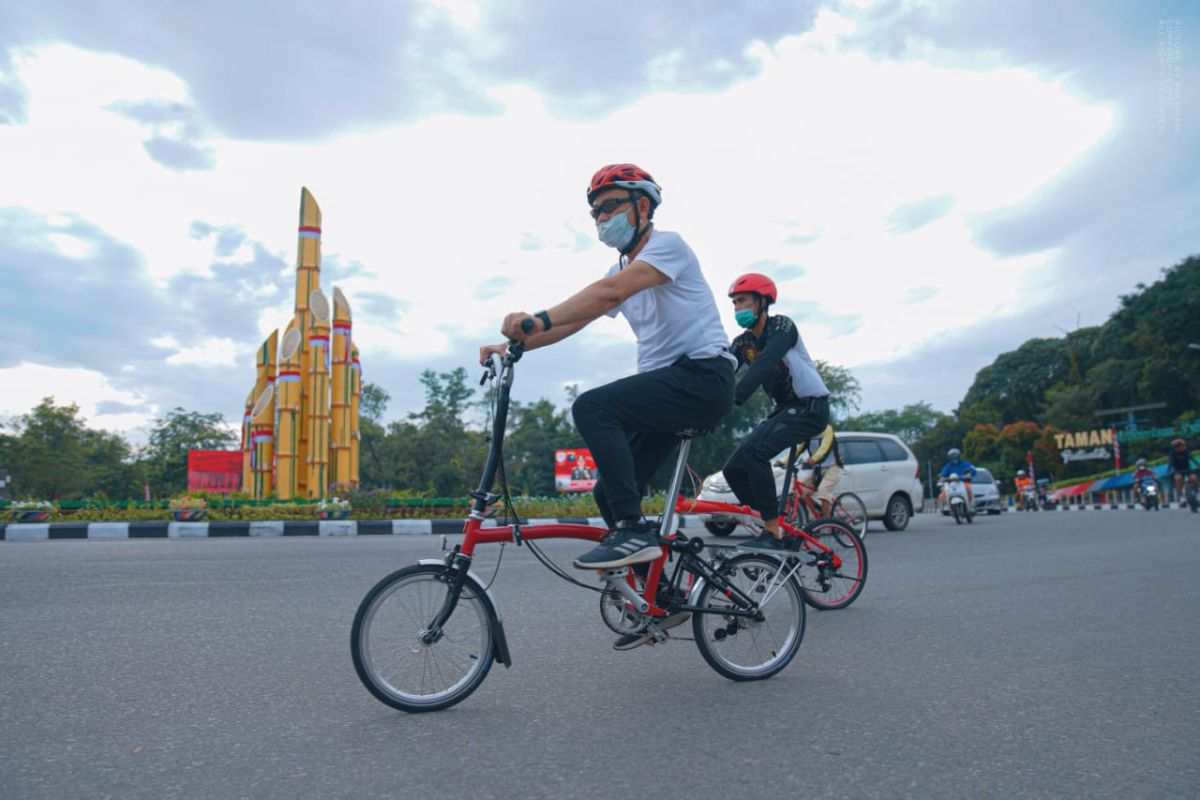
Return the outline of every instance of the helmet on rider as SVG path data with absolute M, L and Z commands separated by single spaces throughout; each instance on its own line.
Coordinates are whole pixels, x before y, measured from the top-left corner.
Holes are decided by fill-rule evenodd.
M 741 294 L 748 294 L 754 297 L 753 308 L 745 307 L 736 310 L 735 317 L 739 325 L 745 328 L 753 328 L 767 311 L 770 305 L 777 301 L 778 293 L 776 285 L 768 276 L 758 273 L 746 273 L 735 279 L 730 286 L 727 295 L 732 298 Z
M 1019 469 L 1016 473 L 1018 477 L 1025 477 L 1026 475 L 1026 471 L 1022 469 Z
M 1185 440 L 1179 437 L 1172 439 L 1171 446 L 1177 448 L 1185 446 L 1186 444 Z
M 1146 467 L 1147 463 L 1146 458 L 1139 458 L 1136 463 L 1137 468 L 1142 468 Z
M 650 215 L 652 218 L 654 209 L 661 203 L 661 188 L 649 173 L 634 164 L 623 163 L 606 165 L 597 171 L 592 177 L 587 192 L 587 199 L 590 204 L 599 193 L 611 188 L 624 188 L 640 192 L 649 198 L 651 205 Z
M 770 303 L 776 303 L 778 296 L 777 286 L 768 276 L 758 273 L 747 273 L 737 278 L 730 286 L 727 295 L 731 297 L 740 293 L 753 293 L 762 296 Z
M 961 452 L 958 448 L 953 448 L 948 451 L 948 458 L 952 461 L 958 461 L 961 456 Z
M 661 188 L 646 171 L 632 164 L 613 164 L 603 167 L 594 174 L 588 187 L 587 199 L 590 206 L 596 197 L 607 190 L 621 188 L 629 190 L 628 196 L 611 198 L 600 205 L 606 206 L 613 202 L 616 207 L 611 208 L 592 207 L 592 217 L 597 220 L 597 233 L 603 243 L 616 249 L 623 257 L 632 252 L 650 227 L 656 207 L 661 203 Z M 627 202 L 631 203 L 635 219 L 631 225 L 626 213 L 616 213 L 616 208 Z M 649 207 L 644 220 L 639 201 L 642 196 L 648 199 Z M 608 217 L 601 222 L 600 216 L 607 213 Z

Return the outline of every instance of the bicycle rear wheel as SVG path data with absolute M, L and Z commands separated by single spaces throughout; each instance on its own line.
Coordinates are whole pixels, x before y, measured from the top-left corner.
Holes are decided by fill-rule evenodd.
M 808 561 L 813 556 L 837 556 L 841 563 L 837 565 L 828 562 L 803 569 L 799 575 L 806 602 L 818 610 L 831 610 L 845 608 L 856 600 L 864 588 L 868 570 L 868 561 L 865 546 L 855 532 L 837 520 L 826 518 L 813 521 L 804 530 L 824 547 L 826 551 L 806 541 L 802 546 L 808 556 L 804 556 Z
M 729 585 L 706 582 L 691 604 L 710 611 L 693 614 L 693 632 L 698 649 L 708 664 L 721 675 L 736 681 L 758 680 L 768 678 L 785 668 L 795 655 L 802 641 L 805 629 L 805 609 L 801 587 L 788 572 L 791 568 L 773 557 L 754 554 L 738 555 L 721 564 L 717 571 Z M 726 612 L 739 607 L 729 595 L 728 586 L 736 587 L 743 595 L 760 604 L 757 616 L 737 616 Z
M 852 493 L 846 493 L 839 496 L 832 507 L 832 517 L 841 521 L 857 534 L 860 539 L 864 539 L 867 533 L 868 521 L 868 514 L 864 503 L 858 496 Z
M 355 670 L 366 688 L 379 700 L 394 708 L 411 712 L 435 711 L 449 707 L 469 696 L 487 675 L 493 661 L 492 608 L 484 590 L 469 576 L 465 578 L 458 603 L 438 639 L 428 644 L 422 638 L 442 606 L 449 590 L 445 565 L 408 566 L 385 577 L 368 592 L 357 611 L 352 628 L 351 647 Z

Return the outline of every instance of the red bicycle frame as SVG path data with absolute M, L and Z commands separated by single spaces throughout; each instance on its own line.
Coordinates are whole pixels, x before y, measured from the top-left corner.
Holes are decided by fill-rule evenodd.
M 761 514 L 748 506 L 677 496 L 674 512 L 679 515 L 698 514 L 716 514 L 726 517 L 732 517 L 743 524 L 762 526 Z M 837 553 L 801 527 L 794 526 L 780 518 L 779 523 L 781 529 L 790 536 L 801 540 L 801 546 L 831 556 L 835 568 L 840 569 L 843 561 Z

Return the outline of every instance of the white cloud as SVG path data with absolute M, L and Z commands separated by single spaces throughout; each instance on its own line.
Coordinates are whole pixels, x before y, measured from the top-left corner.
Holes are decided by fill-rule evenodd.
M 0 369 L 0 385 L 5 388 L 0 394 L 0 416 L 11 417 L 26 413 L 47 397 L 53 397 L 56 405 L 76 404 L 90 427 L 126 432 L 146 425 L 152 421 L 157 410 L 155 405 L 146 406 L 147 398 L 137 393 L 114 387 L 106 376 L 96 371 L 82 368 L 58 368 L 36 364 L 24 363 L 15 367 Z M 100 403 L 117 403 L 135 408 L 129 412 L 98 414 Z
M 812 33 L 750 48 L 762 74 L 716 93 L 656 93 L 586 124 L 555 118 L 529 86 L 490 87 L 503 112 L 490 118 L 443 114 L 404 125 L 312 143 L 247 142 L 210 138 L 201 143 L 216 155 L 213 169 L 174 172 L 153 161 L 143 149 L 144 126 L 104 108 L 118 101 L 189 102 L 188 87 L 173 75 L 123 58 L 56 46 L 30 51 L 17 60 L 18 75 L 31 92 L 27 124 L 0 128 L 0 204 L 79 216 L 138 249 L 155 281 L 208 264 L 212 245 L 188 235 L 193 221 L 235 226 L 293 264 L 299 186 L 308 185 L 323 209 L 323 252 L 365 265 L 365 272 L 339 283 L 353 305 L 356 291 L 388 294 L 406 303 L 397 319 L 354 326 L 365 359 L 383 351 L 427 366 L 459 339 L 492 340 L 503 312 L 550 306 L 604 273 L 613 256 L 596 242 L 584 205 L 584 186 L 597 165 L 632 160 L 649 168 L 665 187 L 660 225 L 683 233 L 699 255 L 724 310 L 723 290 L 736 275 L 762 259 L 806 268 L 803 277 L 783 282 L 782 308 L 813 301 L 829 316 L 860 315 L 863 326 L 846 335 L 817 315 L 802 326 L 814 356 L 851 366 L 906 352 L 983 315 L 1003 316 L 1021 309 L 1031 275 L 1052 266 L 1055 252 L 1001 260 L 972 242 L 971 223 L 978 215 L 1023 202 L 1084 160 L 1115 125 L 1113 110 L 1072 97 L 1063 87 L 1022 70 L 942 68 L 926 62 L 890 62 L 838 50 L 839 39 L 854 28 L 852 20 L 823 11 Z M 166 363 L 237 367 L 251 374 L 254 343 L 215 339 L 197 344 L 155 340 L 155 345 L 176 351 Z M 941 194 L 955 199 L 947 215 L 909 234 L 889 230 L 888 215 L 900 206 Z M 478 23 L 478 4 L 445 0 L 439 4 L 459 26 Z M 632 338 L 623 323 L 600 322 L 589 330 L 599 343 Z M 266 308 L 257 322 L 262 333 L 287 325 L 289 312 Z M 919 305 L 907 306 L 897 299 L 928 285 L 940 290 Z M 479 300 L 475 287 L 498 275 L 512 281 Z M 653 69 L 672 70 L 669 53 Z
M 244 345 L 227 338 L 212 338 L 194 346 L 181 348 L 164 360 L 167 364 L 175 366 L 185 365 L 202 366 L 236 366 L 239 353 L 248 349 Z

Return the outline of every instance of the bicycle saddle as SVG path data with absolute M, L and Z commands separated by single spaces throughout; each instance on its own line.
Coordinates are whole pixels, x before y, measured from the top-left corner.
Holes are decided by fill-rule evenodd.
M 677 431 L 675 435 L 680 439 L 689 439 L 700 438 L 712 432 L 714 429 L 712 426 L 707 428 L 691 428 Z

